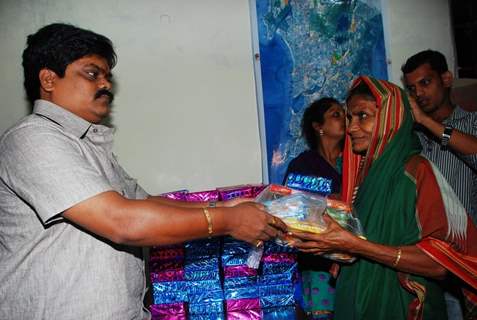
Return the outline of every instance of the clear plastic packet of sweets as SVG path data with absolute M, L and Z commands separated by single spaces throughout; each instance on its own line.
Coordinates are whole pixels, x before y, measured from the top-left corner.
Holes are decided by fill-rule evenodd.
M 325 231 L 327 226 L 323 219 L 323 214 L 327 205 L 327 201 L 326 197 L 313 193 L 297 190 L 276 184 L 272 184 L 266 187 L 256 198 L 255 201 L 264 204 L 269 213 L 283 220 L 289 228 L 301 231 L 305 231 L 319 233 Z
M 341 225 L 345 229 L 363 238 L 364 234 L 362 227 L 359 221 L 353 214 L 351 209 L 346 203 L 317 194 L 294 189 L 279 185 L 271 184 L 266 188 L 256 197 L 255 201 L 264 204 L 268 212 L 273 215 L 282 219 L 287 225 L 291 231 L 295 230 L 316 233 L 323 233 L 327 228 L 327 224 L 323 218 L 323 214 L 327 214 Z M 356 259 L 348 254 L 340 253 L 329 253 L 324 256 L 330 259 L 342 262 L 352 262 Z M 280 244 L 284 244 L 283 240 Z

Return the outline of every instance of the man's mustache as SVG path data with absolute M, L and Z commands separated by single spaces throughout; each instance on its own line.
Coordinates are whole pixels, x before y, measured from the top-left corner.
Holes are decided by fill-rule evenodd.
M 94 97 L 95 100 L 99 98 L 104 95 L 108 96 L 109 100 L 109 104 L 110 102 L 111 104 L 114 99 L 114 94 L 110 91 L 106 89 L 102 88 L 97 91 Z

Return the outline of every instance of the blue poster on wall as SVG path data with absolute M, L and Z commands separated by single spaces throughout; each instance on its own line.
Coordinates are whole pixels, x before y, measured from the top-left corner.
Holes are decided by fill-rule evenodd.
M 300 124 L 304 109 L 313 101 L 325 96 L 334 97 L 343 102 L 348 87 L 357 75 L 370 75 L 382 79 L 387 79 L 387 70 L 380 0 L 287 0 L 256 0 L 256 10 L 260 57 L 268 173 L 270 183 L 281 183 L 289 161 L 305 149 L 305 143 L 301 136 Z

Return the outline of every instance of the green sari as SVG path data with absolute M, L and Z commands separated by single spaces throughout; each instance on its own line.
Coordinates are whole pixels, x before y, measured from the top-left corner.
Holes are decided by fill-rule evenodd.
M 377 122 L 374 129 L 372 142 L 366 156 L 362 157 L 352 154 L 349 140 L 345 143 L 343 175 L 343 200 L 350 202 L 354 199 L 353 204 L 354 210 L 363 225 L 367 239 L 373 242 L 393 246 L 413 245 L 421 239 L 421 231 L 416 218 L 416 184 L 405 172 L 405 166 L 410 157 L 420 153 L 421 148 L 418 138 L 413 132 L 413 122 L 406 94 L 398 87 L 388 82 L 360 76 L 355 82 L 354 86 L 362 82 L 368 85 L 377 101 Z M 399 273 L 394 269 L 361 257 L 355 264 L 343 266 L 338 277 L 335 302 L 335 319 L 410 319 L 414 318 L 433 319 L 446 319 L 446 310 L 442 292 L 436 283 L 426 278 Z M 412 310 L 417 306 L 424 307 L 424 310 Z

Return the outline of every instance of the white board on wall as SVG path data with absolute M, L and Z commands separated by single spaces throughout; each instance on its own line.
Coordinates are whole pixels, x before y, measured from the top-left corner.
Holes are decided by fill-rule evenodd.
M 228 185 L 262 182 L 261 158 L 251 40 L 249 0 L 143 0 L 139 2 L 124 0 L 109 1 L 77 0 L 49 1 L 3 0 L 0 6 L 0 38 L 3 48 L 9 47 L 8 52 L 3 49 L 0 57 L 6 61 L 15 61 L 14 67 L 7 72 L 15 74 L 15 86 L 6 93 L 1 79 L 0 86 L 2 101 L 9 107 L 24 103 L 20 59 L 27 35 L 46 24 L 59 21 L 67 22 L 104 34 L 114 42 L 118 56 L 118 64 L 113 71 L 116 89 L 112 121 L 116 128 L 115 150 L 121 164 L 149 192 L 154 194 L 178 189 L 201 190 Z M 16 113 L 12 118 L 23 116 Z M 1 66 L 0 71 L 5 70 L 6 66 Z

